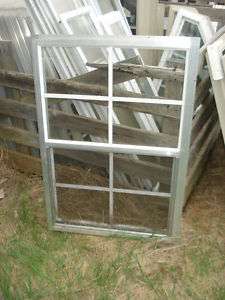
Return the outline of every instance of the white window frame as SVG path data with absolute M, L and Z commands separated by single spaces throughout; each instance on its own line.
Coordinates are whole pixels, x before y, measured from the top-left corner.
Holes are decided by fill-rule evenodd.
M 216 27 L 217 25 L 213 22 L 210 21 L 209 17 L 206 16 L 198 13 L 196 13 L 187 9 L 179 9 L 176 16 L 174 23 L 169 36 L 180 36 L 181 34 L 182 29 L 185 22 L 188 22 L 194 25 L 197 25 L 203 41 L 206 45 L 213 37 L 216 31 Z M 165 66 L 166 61 L 168 61 L 172 55 L 172 51 L 164 51 L 160 60 L 159 66 L 161 66 L 161 67 Z M 202 68 L 204 61 L 204 54 L 200 52 L 199 65 L 199 73 Z M 157 79 L 153 81 L 158 92 L 162 83 L 162 80 Z
M 209 44 L 207 47 L 207 55 L 206 55 L 208 63 L 210 74 L 210 76 L 213 88 L 218 113 L 220 122 L 221 129 L 223 134 L 224 142 L 225 144 L 225 101 L 224 97 L 225 93 L 225 56 L 223 53 L 225 49 L 225 33 L 220 36 L 214 42 Z
M 97 16 L 94 12 L 92 7 L 87 5 L 79 8 L 73 11 L 66 12 L 60 15 L 59 17 L 67 32 L 67 33 L 71 35 L 75 33 L 69 23 L 69 20 L 86 15 L 88 15 L 92 21 L 98 35 L 102 36 L 105 34 L 109 35 L 113 35 L 113 32 L 111 28 L 112 25 L 118 23 L 122 26 L 122 29 L 127 36 L 132 34 L 123 16 L 120 11 L 113 11 L 106 14 Z M 156 132 L 160 132 L 152 116 L 141 113 L 134 113 L 136 119 L 139 125 L 142 129 L 152 130 Z M 134 91 L 140 93 L 140 90 L 135 80 L 131 80 L 133 81 L 123 83 L 127 90 Z M 126 58 L 121 49 L 114 49 L 113 54 L 113 62 L 127 59 Z M 87 63 L 87 59 L 82 49 L 78 46 L 77 50 L 84 64 Z M 149 85 L 155 95 L 157 95 L 152 81 L 148 80 Z M 101 108 L 97 107 L 97 111 L 103 119 L 107 119 L 106 118 L 103 113 Z M 119 121 L 116 115 L 114 113 L 114 119 L 119 125 Z M 134 48 L 134 55 L 140 56 L 137 50 Z M 105 58 L 107 54 L 104 49 L 101 49 Z M 92 69 L 87 67 L 87 71 Z
M 124 19 L 124 18 L 120 11 L 113 11 L 98 17 L 98 18 L 102 25 L 107 35 L 111 36 L 113 35 L 113 31 L 110 27 L 115 24 L 120 24 L 125 35 L 127 36 L 131 36 L 132 34 L 131 29 L 130 31 L 129 27 Z M 140 128 L 150 130 L 152 130 L 156 132 L 159 132 L 159 130 L 155 123 L 154 119 L 151 115 L 142 113 L 134 113 L 136 119 L 139 124 Z M 132 90 L 136 92 L 140 93 L 140 90 L 136 81 L 134 80 L 123 84 L 125 84 L 125 85 L 128 90 Z M 126 58 L 125 57 L 122 50 L 120 49 L 115 49 L 115 53 L 117 57 L 118 60 L 123 60 Z M 156 96 L 158 95 L 157 90 L 156 92 L 155 86 L 152 80 L 148 78 L 147 81 L 151 89 Z M 133 49 L 134 55 L 140 57 L 142 64 L 143 62 L 140 55 L 140 53 L 136 50 L 138 49 Z

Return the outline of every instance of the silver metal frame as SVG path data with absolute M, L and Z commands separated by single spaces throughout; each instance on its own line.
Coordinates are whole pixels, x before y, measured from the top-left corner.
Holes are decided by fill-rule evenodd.
M 194 102 L 195 89 L 198 67 L 200 38 L 176 37 L 146 37 L 136 36 L 119 38 L 104 36 L 106 37 L 84 38 L 78 38 L 74 36 L 40 36 L 33 39 L 33 54 L 36 96 L 40 144 L 42 160 L 43 176 L 45 187 L 45 194 L 48 217 L 48 223 L 52 229 L 104 235 L 131 235 L 148 237 L 151 236 L 163 236 L 163 234 L 148 232 L 141 227 L 114 225 L 110 225 L 94 224 L 90 222 L 82 222 L 78 225 L 66 224 L 57 218 L 57 204 L 56 187 L 62 186 L 67 188 L 105 191 L 109 192 L 109 213 L 112 222 L 113 216 L 113 199 L 114 193 L 128 193 L 146 195 L 152 195 L 160 197 L 169 197 L 168 235 L 173 236 L 180 235 L 182 207 L 185 195 L 185 186 L 189 154 L 191 130 Z M 122 144 L 114 144 L 113 139 L 113 101 L 122 101 L 113 95 L 113 73 L 112 48 L 125 48 L 171 50 L 177 50 L 186 51 L 186 61 L 184 85 L 182 101 L 178 100 L 170 102 L 170 105 L 181 105 L 181 116 L 178 146 L 177 148 L 143 146 Z M 52 94 L 46 92 L 46 85 L 43 62 L 42 47 L 80 47 L 78 46 L 106 48 L 108 52 L 108 97 L 102 97 L 90 95 L 74 95 Z M 47 99 L 56 98 L 66 99 L 87 99 L 89 100 L 108 101 L 108 142 L 103 143 L 65 140 L 49 139 L 49 133 Z M 170 157 L 174 158 L 171 186 L 171 190 L 170 194 L 164 193 L 115 189 L 113 185 L 113 157 L 114 153 L 118 153 L 144 155 Z M 109 153 L 109 188 L 56 183 L 55 176 L 53 150 L 54 148 L 75 149 L 104 152 Z M 122 98 L 123 102 L 156 103 L 160 105 L 165 105 L 167 99 L 142 99 Z

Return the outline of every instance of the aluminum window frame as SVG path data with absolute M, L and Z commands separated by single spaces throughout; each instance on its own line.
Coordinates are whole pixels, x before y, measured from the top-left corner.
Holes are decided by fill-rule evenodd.
M 170 157 L 174 158 L 170 194 L 163 195 L 156 192 L 147 192 L 147 195 L 171 196 L 169 202 L 168 225 L 167 235 L 172 236 L 176 236 L 180 234 L 181 230 L 181 221 L 182 209 L 185 196 L 185 187 L 189 153 L 192 120 L 194 105 L 195 90 L 197 77 L 200 40 L 199 38 L 180 37 L 147 37 L 137 36 L 118 38 L 113 37 L 79 38 L 72 36 L 53 36 L 44 36 L 34 37 L 32 42 L 36 99 L 38 119 L 39 136 L 43 171 L 43 177 L 45 188 L 45 196 L 49 227 L 54 230 L 68 231 L 98 235 L 127 235 L 147 237 L 158 236 L 164 236 L 166 235 L 152 232 L 139 231 L 135 231 L 133 226 L 113 228 L 110 225 L 106 228 L 100 224 L 92 226 L 89 222 L 77 225 L 67 224 L 57 220 L 56 214 L 57 210 L 56 188 L 57 184 L 55 178 L 53 148 L 76 149 L 95 151 L 103 151 L 109 153 L 109 191 L 109 215 L 112 216 L 113 204 L 113 197 L 114 193 L 123 192 L 137 194 L 132 190 L 113 189 L 113 154 L 118 153 L 139 154 Z M 130 146 L 126 144 L 113 144 L 113 122 L 112 113 L 114 97 L 113 94 L 113 74 L 112 51 L 112 47 L 121 48 L 133 48 L 167 50 L 177 50 L 186 51 L 186 61 L 184 85 L 181 106 L 181 119 L 178 148 L 138 146 L 134 145 Z M 49 139 L 48 134 L 48 111 L 46 103 L 46 99 L 55 97 L 55 94 L 46 93 L 46 84 L 42 56 L 43 47 L 75 47 L 79 46 L 92 47 L 97 47 L 105 47 L 109 53 L 108 62 L 108 97 L 102 97 L 108 101 L 108 144 L 95 142 L 73 141 Z M 104 191 L 106 188 L 71 185 L 70 188 L 91 190 L 95 189 Z M 145 102 L 151 103 L 164 104 L 164 100 L 156 99 L 144 99 Z M 104 100 L 100 97 L 87 95 L 89 100 Z M 68 98 L 87 97 L 78 95 L 67 95 Z M 131 99 L 124 98 L 123 102 L 131 102 Z M 64 98 L 65 95 L 60 94 L 56 97 Z M 139 98 L 132 100 L 142 102 Z M 177 104 L 175 102 L 170 105 Z

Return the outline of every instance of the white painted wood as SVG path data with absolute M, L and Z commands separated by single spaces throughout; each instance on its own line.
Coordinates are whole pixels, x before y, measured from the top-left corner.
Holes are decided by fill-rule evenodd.
M 203 42 L 205 44 L 209 42 L 213 37 L 216 31 L 215 29 L 215 25 L 208 17 L 195 12 L 192 10 L 183 8 L 178 10 L 174 23 L 171 29 L 170 36 L 181 36 L 185 23 L 187 23 L 192 24 L 197 26 Z M 161 67 L 165 66 L 167 61 L 172 57 L 172 52 L 170 51 L 164 51 L 160 60 L 159 65 Z M 202 52 L 200 52 L 199 67 L 199 73 L 201 72 L 205 58 Z M 161 86 L 162 80 L 154 79 L 154 83 L 157 90 L 158 92 Z
M 140 35 L 152 36 L 153 35 L 159 36 L 163 35 L 164 28 L 164 24 L 163 20 L 164 16 L 164 5 L 160 5 L 157 0 L 137 0 L 137 34 Z M 142 50 L 141 54 L 145 64 L 150 65 L 157 65 L 159 61 L 160 57 L 160 55 L 159 51 L 150 51 Z
M 219 38 L 214 41 L 214 42 L 207 46 L 207 51 L 210 64 L 212 68 L 211 69 L 211 73 L 214 80 L 222 80 L 225 76 L 225 74 L 222 63 L 222 58 L 223 52 L 225 49 L 225 34 L 222 34 Z
M 0 0 L 0 9 L 11 9 L 23 7 L 26 7 L 24 0 L 12 0 L 14 1 L 10 0 L 12 1 L 8 0 Z
M 215 98 L 217 109 L 219 117 L 220 124 L 222 131 L 224 142 L 225 144 L 225 77 L 219 80 L 214 80 L 212 70 L 214 66 L 211 64 L 208 54 L 207 56 L 206 54 L 208 63 L 213 90 Z M 221 66 L 225 59 L 225 58 L 221 56 Z

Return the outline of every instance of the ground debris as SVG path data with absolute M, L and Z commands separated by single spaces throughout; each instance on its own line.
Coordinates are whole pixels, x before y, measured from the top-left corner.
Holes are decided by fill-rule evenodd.
M 4 190 L 2 189 L 0 189 L 0 200 L 2 200 L 5 196 Z

